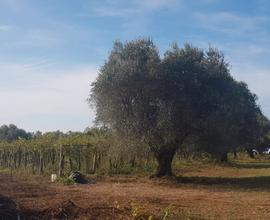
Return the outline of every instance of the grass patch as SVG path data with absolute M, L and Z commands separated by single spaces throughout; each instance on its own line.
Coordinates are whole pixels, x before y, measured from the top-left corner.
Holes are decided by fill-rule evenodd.
M 265 176 L 245 177 L 238 177 L 234 178 L 226 177 L 215 177 L 195 176 L 179 176 L 175 179 L 180 183 L 186 183 L 200 185 L 206 185 L 210 186 L 213 185 L 217 185 L 227 187 L 232 187 L 240 189 L 244 189 L 251 190 L 249 189 L 258 190 L 265 190 L 270 191 L 270 176 Z
M 72 185 L 76 184 L 74 180 L 71 178 L 67 178 L 63 179 L 63 184 L 66 185 Z
M 180 163 L 176 168 L 176 179 L 178 183 L 184 183 L 191 184 L 208 186 L 215 185 L 223 187 L 229 187 L 246 190 L 257 190 L 270 191 L 270 157 L 266 156 L 261 156 L 254 159 L 248 157 L 244 154 L 240 154 L 238 158 L 234 159 L 230 156 L 230 162 L 225 164 L 220 164 L 212 162 L 207 163 L 200 161 L 195 161 L 183 162 L 179 168 Z

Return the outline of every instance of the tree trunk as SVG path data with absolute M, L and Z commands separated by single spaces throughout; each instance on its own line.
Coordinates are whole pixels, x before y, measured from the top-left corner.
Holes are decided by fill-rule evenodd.
M 87 175 L 90 171 L 90 164 L 89 151 L 87 151 L 85 157 L 85 171 Z
M 226 151 L 222 153 L 220 159 L 221 162 L 226 162 L 224 163 L 228 162 L 228 158 L 227 151 Z
M 24 167 L 25 171 L 27 167 L 27 155 L 25 147 L 24 149 Z
M 39 175 L 42 175 L 43 173 L 43 155 L 41 151 L 39 153 Z
M 172 167 L 172 161 L 176 151 L 176 149 L 166 148 L 164 149 L 162 149 L 156 153 L 155 154 L 156 159 L 158 163 L 157 171 L 155 176 L 158 177 L 169 176 L 173 176 Z
M 69 156 L 69 160 L 70 172 L 73 172 L 74 171 L 73 167 L 73 163 L 71 157 L 72 156 Z
M 78 165 L 77 166 L 79 171 L 81 171 L 81 148 L 79 148 L 78 157 Z
M 134 168 L 135 167 L 135 163 L 136 157 L 134 155 L 130 161 L 131 167 Z
M 255 158 L 254 154 L 252 149 L 247 149 L 247 152 L 250 158 Z
M 97 153 L 98 152 L 94 151 L 93 158 L 92 171 L 94 174 L 96 172 L 97 164 Z
M 64 168 L 64 164 L 65 156 L 63 151 L 63 147 L 61 145 L 60 150 L 60 151 L 59 155 L 60 153 L 59 158 L 59 168 L 58 173 L 60 177 L 63 176 Z
M 235 151 L 233 152 L 234 156 L 234 159 L 237 159 L 238 157 L 237 152 Z
M 18 167 L 21 168 L 22 158 L 22 150 L 20 149 L 18 153 Z

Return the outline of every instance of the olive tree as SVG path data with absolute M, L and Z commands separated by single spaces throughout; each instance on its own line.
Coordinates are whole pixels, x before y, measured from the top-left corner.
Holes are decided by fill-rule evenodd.
M 227 83 L 222 88 L 222 90 L 216 90 L 215 94 L 219 96 L 215 102 L 216 107 L 214 111 L 209 111 L 207 116 L 204 120 L 203 126 L 206 128 L 200 131 L 199 138 L 199 144 L 201 148 L 211 154 L 217 159 L 222 162 L 228 162 L 227 154 L 230 150 L 234 152 L 238 149 L 245 148 L 253 145 L 258 137 L 257 132 L 261 125 L 258 123 L 258 119 L 262 114 L 259 107 L 256 103 L 256 96 L 250 92 L 245 83 L 241 82 L 232 81 Z M 217 86 L 222 82 L 216 82 Z
M 216 50 L 212 49 L 205 51 L 187 44 L 181 49 L 175 44 L 161 58 L 157 49 L 150 39 L 141 39 L 124 43 L 116 42 L 108 59 L 102 67 L 96 80 L 92 85 L 89 101 L 96 109 L 96 122 L 106 126 L 125 137 L 135 138 L 150 148 L 158 163 L 157 176 L 173 175 L 171 166 L 174 155 L 188 137 L 195 136 L 208 137 L 201 134 L 219 113 L 235 114 L 230 108 L 222 109 L 228 106 L 232 107 L 230 97 L 225 94 L 231 90 L 235 93 L 235 82 L 230 74 L 229 65 L 225 61 L 223 55 Z M 238 122 L 231 119 L 225 122 L 222 118 L 218 118 L 222 122 L 228 123 L 232 126 Z M 214 129 L 208 129 L 212 135 Z

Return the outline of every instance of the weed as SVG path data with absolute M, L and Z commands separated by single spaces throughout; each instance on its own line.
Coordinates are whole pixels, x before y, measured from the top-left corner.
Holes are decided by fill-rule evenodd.
M 136 204 L 132 204 L 131 209 L 131 213 L 134 218 L 135 219 L 139 218 L 141 214 L 142 207 L 140 205 Z
M 74 180 L 70 178 L 67 178 L 63 180 L 63 184 L 66 185 L 72 185 L 76 184 Z
M 172 210 L 172 205 L 169 205 L 169 206 L 165 208 L 164 213 L 162 219 L 163 220 L 167 220 L 171 219 L 173 215 Z

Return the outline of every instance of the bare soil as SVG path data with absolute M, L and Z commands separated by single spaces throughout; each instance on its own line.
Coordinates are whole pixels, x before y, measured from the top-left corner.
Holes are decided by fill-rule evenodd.
M 180 183 L 175 180 L 170 180 L 164 179 L 160 180 L 143 177 L 130 177 L 126 176 L 114 177 L 109 177 L 98 180 L 95 184 L 77 185 L 66 186 L 61 183 L 51 183 L 47 180 L 39 179 L 32 180 L 4 173 L 0 173 L 0 219 L 14 219 L 18 215 L 23 219 L 86 219 L 95 219 L 99 220 L 114 219 L 136 219 L 146 219 L 152 215 L 154 219 L 161 219 L 166 209 L 168 214 L 173 214 L 171 219 L 270 219 L 270 189 L 265 188 L 261 189 L 253 188 L 248 188 L 240 189 L 226 182 L 225 185 L 216 184 Z

